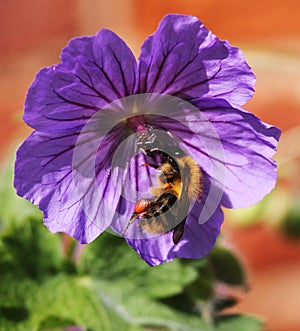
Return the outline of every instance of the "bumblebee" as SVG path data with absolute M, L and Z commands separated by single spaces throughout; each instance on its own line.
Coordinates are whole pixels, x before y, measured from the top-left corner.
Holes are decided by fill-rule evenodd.
M 162 150 L 162 146 L 157 137 L 152 130 L 148 130 L 146 133 L 142 134 L 137 144 L 142 151 L 154 161 L 159 160 L 159 163 L 148 163 L 143 166 L 148 166 L 156 169 L 158 173 L 157 177 L 158 185 L 149 189 L 153 199 L 148 199 L 144 198 L 137 201 L 134 211 L 125 228 L 122 234 L 123 236 L 130 225 L 137 220 L 141 231 L 156 234 L 163 234 L 173 230 L 173 241 L 176 245 L 183 236 L 185 224 L 191 200 L 197 200 L 202 192 L 201 172 L 199 167 L 192 157 L 186 155 L 182 149 L 177 145 L 167 149 L 168 153 Z

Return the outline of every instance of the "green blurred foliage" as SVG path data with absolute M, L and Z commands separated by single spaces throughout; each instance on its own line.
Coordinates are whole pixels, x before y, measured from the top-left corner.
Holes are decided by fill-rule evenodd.
M 131 331 L 154 330 L 167 331 L 171 330 L 180 331 L 230 331 L 234 330 L 245 331 L 261 331 L 261 322 L 255 318 L 244 316 L 233 316 L 220 314 L 224 308 L 232 306 L 236 302 L 234 298 L 218 298 L 215 288 L 216 283 L 221 282 L 230 286 L 244 286 L 246 281 L 242 266 L 233 253 L 223 247 L 216 246 L 208 257 L 198 260 L 178 260 L 153 268 L 149 267 L 122 238 L 105 233 L 89 245 L 78 245 L 72 239 L 71 246 L 65 246 L 71 240 L 65 235 L 51 233 L 43 224 L 41 214 L 34 206 L 16 196 L 12 187 L 12 169 L 1 176 L 0 201 L 0 331 L 62 331 L 71 325 L 81 326 L 85 331 L 113 331 L 118 330 Z
M 290 202 L 290 207 L 282 223 L 281 224 L 281 228 L 284 234 L 291 239 L 296 240 L 300 238 L 300 196 L 298 195 L 293 197 Z

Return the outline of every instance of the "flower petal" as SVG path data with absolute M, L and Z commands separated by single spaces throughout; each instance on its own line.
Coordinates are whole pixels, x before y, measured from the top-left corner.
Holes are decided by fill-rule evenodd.
M 142 47 L 139 62 L 139 92 L 170 94 L 191 101 L 195 98 L 202 97 L 220 97 L 237 106 L 241 106 L 252 97 L 255 78 L 242 53 L 239 49 L 232 47 L 228 42 L 217 39 L 196 17 L 181 15 L 167 15 L 160 24 L 157 31 L 145 41 Z
M 111 170 L 111 166 L 115 142 L 118 146 L 118 140 L 123 138 L 124 127 L 118 130 L 112 131 L 104 138 L 100 147 L 96 145 L 98 141 L 95 135 L 95 143 L 89 134 L 85 139 L 81 133 L 81 140 L 78 140 L 78 133 L 61 136 L 52 136 L 37 132 L 32 133 L 18 150 L 15 168 L 15 185 L 18 194 L 36 204 L 44 213 L 44 220 L 47 227 L 53 232 L 64 232 L 72 236 L 82 243 L 87 243 L 93 240 L 109 226 L 114 216 L 120 198 L 119 193 L 122 186 L 122 169 Z M 75 159 L 74 156 L 75 144 L 77 150 Z M 95 147 L 99 147 L 99 152 L 95 151 Z M 94 170 L 91 174 L 91 165 Z
M 39 131 L 47 133 L 70 132 L 83 127 L 87 120 L 98 110 L 113 101 L 135 93 L 136 77 L 136 61 L 132 53 L 125 43 L 110 30 L 101 30 L 95 37 L 74 38 L 62 52 L 62 62 L 58 64 L 41 70 L 30 88 L 26 97 L 24 119 L 27 124 Z
M 213 196 L 209 195 L 210 187 L 210 183 L 208 177 L 204 175 L 203 182 L 203 190 L 201 200 L 196 201 L 187 218 L 183 235 L 178 244 L 174 244 L 172 238 L 172 231 L 156 237 L 140 239 L 132 239 L 126 238 L 126 240 L 149 265 L 153 266 L 173 260 L 175 258 L 200 258 L 208 254 L 212 248 L 220 232 L 220 228 L 223 221 L 223 213 L 220 207 L 219 202 L 214 200 Z M 209 212 L 210 216 L 208 219 L 205 211 L 206 205 L 210 205 L 209 209 L 213 209 Z

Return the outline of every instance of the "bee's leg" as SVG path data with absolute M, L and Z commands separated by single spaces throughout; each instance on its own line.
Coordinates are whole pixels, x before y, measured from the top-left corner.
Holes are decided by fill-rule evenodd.
M 131 217 L 127 223 L 125 228 L 121 234 L 121 236 L 124 236 L 130 225 L 136 221 L 139 217 L 143 217 L 143 216 L 147 211 L 148 208 L 151 203 L 149 199 L 141 199 L 139 200 L 138 200 L 135 206 L 134 211 Z
M 185 224 L 186 220 L 186 218 L 176 226 L 173 231 L 173 243 L 176 244 L 179 242 L 183 235 L 184 231 Z
M 141 165 L 143 166 L 147 166 L 151 167 L 155 169 L 157 169 L 161 166 L 156 164 L 150 163 L 145 163 Z
M 119 235 L 124 236 L 130 225 L 136 221 L 139 216 L 139 214 L 137 213 L 133 213 L 131 217 L 127 223 L 125 228 L 121 234 Z

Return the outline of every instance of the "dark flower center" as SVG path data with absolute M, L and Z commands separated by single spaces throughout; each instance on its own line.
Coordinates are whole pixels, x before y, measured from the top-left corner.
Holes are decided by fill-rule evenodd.
M 143 132 L 145 131 L 147 127 L 145 117 L 145 115 L 136 115 L 138 116 L 134 116 L 127 119 L 126 122 L 127 127 L 128 127 L 135 132 L 139 132 L 137 133 Z

